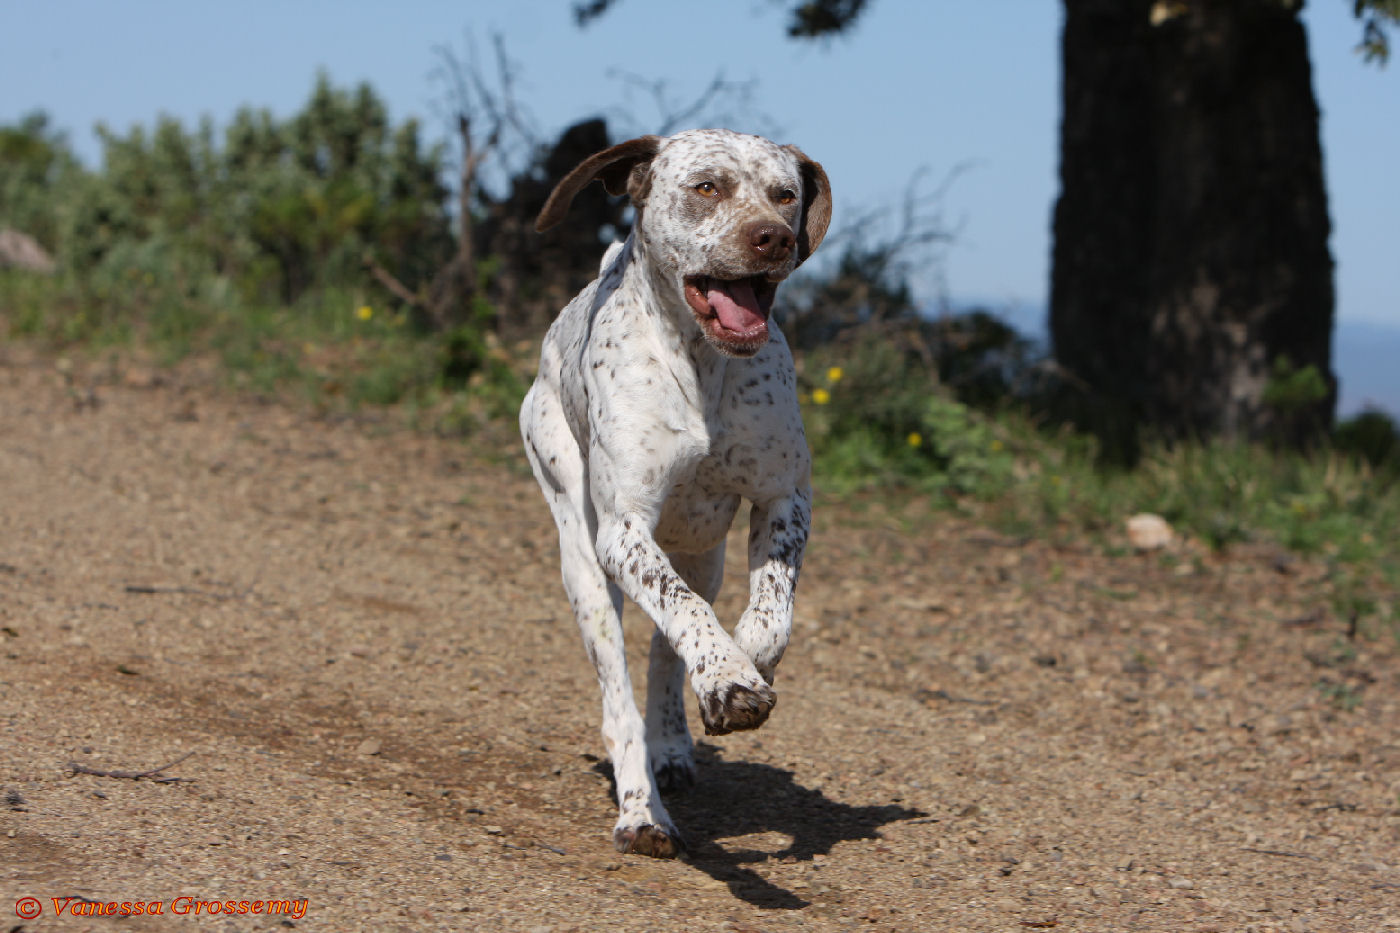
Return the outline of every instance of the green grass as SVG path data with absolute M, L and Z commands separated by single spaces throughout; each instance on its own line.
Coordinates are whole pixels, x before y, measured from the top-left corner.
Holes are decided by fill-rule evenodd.
M 98 351 L 128 348 L 151 355 L 162 365 L 172 365 L 191 355 L 214 355 L 229 386 L 259 394 L 296 398 L 326 410 L 356 410 L 371 406 L 402 406 L 411 411 L 418 427 L 450 434 L 469 433 L 516 410 L 526 387 L 518 366 L 481 330 L 467 327 L 444 334 L 415 331 L 402 309 L 374 305 L 362 292 L 351 289 L 329 289 L 311 293 L 291 307 L 246 301 L 216 280 L 191 289 L 138 274 L 116 288 L 10 271 L 0 272 L 0 326 L 7 337 L 31 340 L 56 349 Z
M 1090 441 L 1061 431 L 1044 433 L 1019 415 L 1003 414 L 987 420 L 986 430 L 974 434 L 980 444 L 988 431 L 1001 438 L 1013 461 L 1011 482 L 1003 484 L 1000 471 L 968 486 L 972 492 L 942 501 L 1010 534 L 1094 541 L 1109 556 L 1127 553 L 1123 531 L 1126 518 L 1143 511 L 1163 516 L 1176 531 L 1218 552 L 1240 544 L 1269 544 L 1319 560 L 1326 567 L 1333 612 L 1356 633 L 1374 636 L 1385 630 L 1400 639 L 1400 472 L 1389 466 L 1376 467 L 1363 458 L 1329 448 L 1302 454 L 1249 444 L 1150 444 L 1136 469 L 1104 467 Z M 1174 554 L 1162 554 L 1164 566 L 1182 559 Z
M 1022 431 L 1018 462 L 1021 479 L 1008 493 L 1005 503 L 1013 520 L 1064 522 L 1092 531 L 1117 527 L 1129 514 L 1152 511 L 1218 550 L 1236 542 L 1268 539 L 1294 551 L 1324 556 L 1342 563 L 1375 562 L 1400 552 L 1400 485 L 1393 474 L 1386 474 L 1353 457 L 1330 450 L 1307 454 L 1273 451 L 1263 446 L 1226 443 L 1151 445 L 1135 470 L 1103 468 L 1088 449 Z
M 1014 408 L 988 414 L 960 404 L 922 367 L 888 345 L 869 340 L 815 353 L 799 363 L 802 399 L 818 484 L 826 496 L 928 494 L 929 500 L 982 521 L 1010 535 L 1093 542 L 1108 556 L 1128 555 L 1123 523 L 1139 511 L 1160 514 L 1180 533 L 1218 552 L 1240 544 L 1270 544 L 1318 559 L 1327 567 L 1333 612 L 1359 633 L 1400 632 L 1400 449 L 1393 424 L 1374 414 L 1340 426 L 1335 444 L 1306 453 L 1276 450 L 1263 445 L 1216 443 L 1148 443 L 1134 470 L 1106 466 L 1094 439 L 1064 427 L 1045 428 Z M 1198 558 L 1165 552 L 1158 558 L 1166 566 Z

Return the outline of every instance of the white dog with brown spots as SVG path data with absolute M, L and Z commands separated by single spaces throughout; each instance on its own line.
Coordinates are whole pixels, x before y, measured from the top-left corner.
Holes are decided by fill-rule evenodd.
M 777 286 L 818 247 L 829 225 L 832 198 L 825 171 L 796 148 L 722 129 L 632 139 L 589 157 L 559 183 L 540 214 L 537 230 L 560 222 L 578 191 L 597 178 L 614 194 L 628 193 L 637 213 L 628 239 L 607 249 L 599 277 L 566 306 L 545 337 L 538 375 L 520 411 L 527 454 L 559 528 L 563 581 L 603 692 L 603 737 L 613 765 L 620 809 L 613 840 L 621 851 L 672 858 L 685 847 L 659 792 L 694 783 L 695 766 L 682 695 L 687 676 L 708 735 L 757 728 L 777 702 L 771 683 L 790 636 L 794 593 L 810 523 L 810 458 L 799 413 L 792 356 L 769 314 Z M 710 606 L 721 584 L 725 537 L 742 500 L 750 501 L 750 602 L 730 637 Z M 624 593 L 653 619 L 645 721 L 635 705 L 626 664 L 620 615 Z

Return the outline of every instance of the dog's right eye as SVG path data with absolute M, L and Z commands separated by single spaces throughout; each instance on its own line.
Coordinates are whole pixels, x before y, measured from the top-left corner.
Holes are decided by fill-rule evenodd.
M 705 181 L 694 186 L 694 190 L 703 196 L 709 198 L 714 197 L 718 194 L 718 190 L 715 184 L 709 181 Z

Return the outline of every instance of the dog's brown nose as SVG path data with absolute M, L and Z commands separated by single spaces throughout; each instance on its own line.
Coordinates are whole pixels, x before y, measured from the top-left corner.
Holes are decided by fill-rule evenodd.
M 795 238 L 791 230 L 782 224 L 768 222 L 751 225 L 748 231 L 749 241 L 752 250 L 763 258 L 780 263 L 788 258 L 795 244 Z

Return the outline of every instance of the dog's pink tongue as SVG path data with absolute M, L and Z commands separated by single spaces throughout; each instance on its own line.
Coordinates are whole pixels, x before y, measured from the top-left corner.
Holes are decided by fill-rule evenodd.
M 721 325 L 727 330 L 737 332 L 749 332 L 766 323 L 766 316 L 759 307 L 758 300 L 752 285 L 747 281 L 722 282 L 712 279 L 706 294 L 706 298 L 715 312 Z

